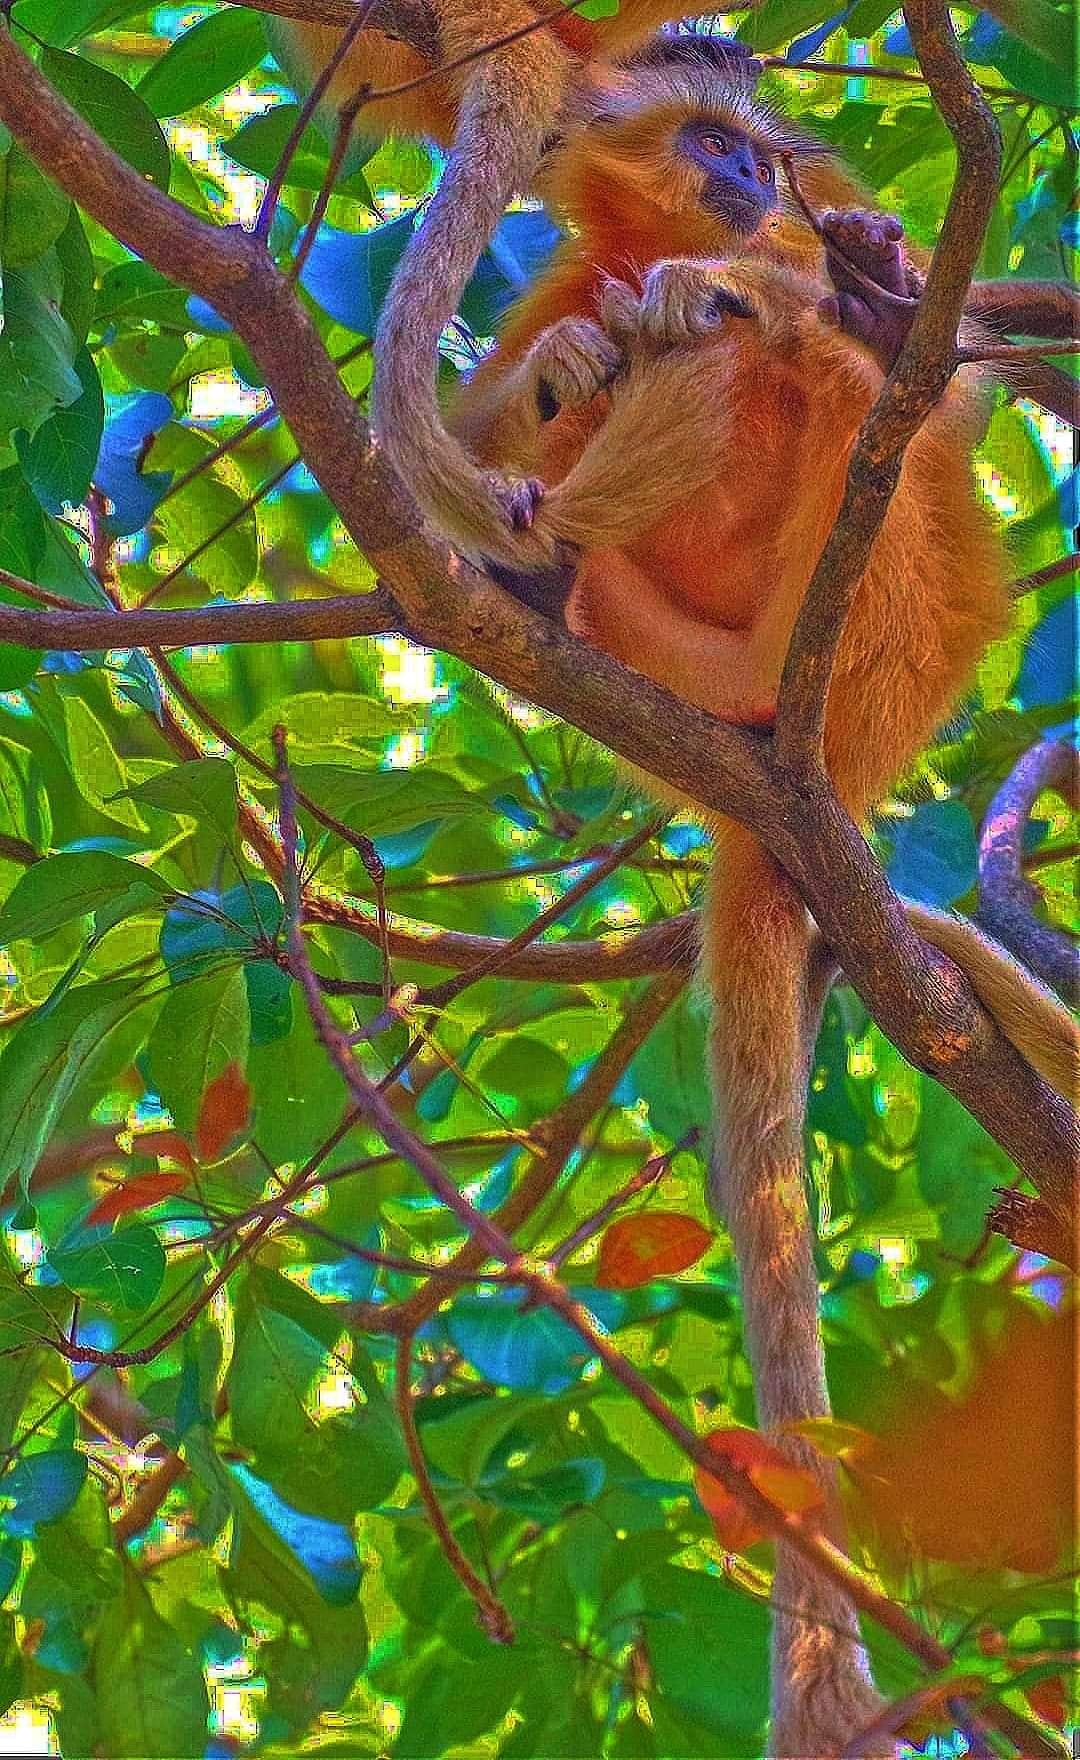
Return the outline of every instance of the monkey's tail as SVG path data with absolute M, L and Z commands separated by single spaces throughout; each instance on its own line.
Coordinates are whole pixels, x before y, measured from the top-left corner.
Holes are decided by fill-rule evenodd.
M 710 1199 L 726 1220 L 739 1266 L 746 1348 L 753 1368 L 759 1421 L 767 1429 L 830 1413 L 819 1319 L 819 1289 L 803 1166 L 803 1122 L 810 1063 L 824 989 L 812 976 L 812 927 L 796 891 L 751 832 L 725 821 L 719 828 L 706 914 L 703 966 L 712 1001 L 711 1058 L 718 1116 Z M 774 1579 L 770 1756 L 834 1756 L 881 1711 L 862 1648 L 855 1609 L 837 1587 L 821 1578 L 800 1556 L 780 1545 Z M 831 1500 L 831 1537 L 843 1543 L 832 1467 L 807 1446 L 784 1433 L 780 1444 L 821 1480 Z
M 965 973 L 976 995 L 1010 1041 L 1054 1090 L 1074 1104 L 1080 1088 L 1080 1027 L 1060 998 L 1008 952 L 969 920 L 905 900 L 909 921 L 923 938 L 946 955 Z
M 423 512 L 468 554 L 488 556 L 520 568 L 540 566 L 552 559 L 537 533 L 512 530 L 504 486 L 495 474 L 478 466 L 444 428 L 436 396 L 436 370 L 441 332 L 457 310 L 462 293 L 511 196 L 529 186 L 566 87 L 570 60 L 550 31 L 536 31 L 475 61 L 462 98 L 457 128 L 445 171 L 424 219 L 400 261 L 377 328 L 373 404 L 377 431 L 386 451 Z M 526 0 L 488 0 L 464 9 L 468 18 L 444 20 L 443 49 L 447 61 L 536 21 L 536 14 Z
M 726 353 L 711 346 L 672 351 L 660 362 L 646 357 L 633 361 L 614 386 L 611 407 L 603 425 L 564 478 L 546 492 L 535 516 L 535 530 L 546 544 L 568 543 L 584 549 L 614 547 L 629 541 L 667 517 L 674 508 L 706 488 L 722 469 L 721 436 L 731 433 L 730 412 L 724 413 Z

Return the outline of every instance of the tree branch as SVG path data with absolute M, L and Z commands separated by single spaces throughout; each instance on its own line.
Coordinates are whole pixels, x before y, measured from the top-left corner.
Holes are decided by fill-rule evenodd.
M 370 20 L 371 28 L 401 39 L 435 62 L 440 58 L 439 35 L 436 13 L 426 0 L 376 0 Z M 241 0 L 247 8 L 270 14 L 335 28 L 346 27 L 355 19 L 357 0 Z
M 401 621 L 400 612 L 389 594 L 380 588 L 371 593 L 282 603 L 267 601 L 166 610 L 136 609 L 124 611 L 79 609 L 31 611 L 0 604 L 0 641 L 26 647 L 83 652 L 112 648 L 177 648 L 218 643 L 277 643 L 287 641 L 316 641 L 398 633 Z M 38 588 L 26 582 L 27 596 L 35 595 Z M 12 577 L 12 583 L 21 591 L 24 587 Z
M 1066 933 L 1039 921 L 1037 911 L 1041 900 L 1038 890 L 1023 873 L 1023 841 L 1035 802 L 1042 790 L 1053 790 L 1075 806 L 1078 789 L 1077 755 L 1065 741 L 1042 741 L 1023 755 L 991 801 L 981 834 L 979 849 L 980 902 L 977 919 L 1033 971 L 1074 1004 L 1080 994 L 1080 953 Z
M 945 390 L 955 364 L 957 332 L 976 261 L 996 197 L 1000 159 L 1000 138 L 996 121 L 963 62 L 944 0 L 908 0 L 904 13 L 930 93 L 957 144 L 957 172 L 943 225 L 912 327 L 899 356 L 861 430 L 850 464 L 841 509 L 806 592 L 791 642 L 781 685 L 776 736 L 777 759 L 795 773 L 822 769 L 826 707 L 837 651 L 849 610 L 896 486 L 906 447 Z
M 459 1545 L 436 1493 L 425 1458 L 415 1418 L 413 1395 L 410 1384 L 413 1336 L 404 1332 L 398 1340 L 395 1379 L 395 1405 L 411 1469 L 430 1522 L 447 1562 L 475 1604 L 480 1623 L 493 1643 L 512 1644 L 516 1634 L 508 1611 L 478 1575 Z

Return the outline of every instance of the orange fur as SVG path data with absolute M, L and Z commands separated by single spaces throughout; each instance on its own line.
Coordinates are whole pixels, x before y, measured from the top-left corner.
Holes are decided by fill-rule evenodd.
M 555 164 L 550 184 L 578 230 L 553 267 L 510 316 L 498 349 L 478 370 L 458 409 L 459 430 L 485 459 L 541 475 L 551 487 L 539 516 L 586 546 L 566 614 L 571 627 L 615 657 L 725 720 L 770 721 L 794 620 L 840 504 L 850 452 L 884 375 L 865 350 L 818 319 L 817 302 L 827 292 L 820 243 L 789 206 L 743 243 L 701 207 L 699 173 L 674 150 L 678 127 L 695 109 L 651 73 L 616 113 L 571 142 Z M 727 1219 L 741 1270 L 744 1322 L 762 1424 L 773 1426 L 829 1412 L 802 1151 L 806 1086 L 821 998 L 812 976 L 810 921 L 792 885 L 751 831 L 718 819 L 702 969 L 712 997 L 712 1052 L 718 1118 L 713 1197 Z M 895 495 L 843 632 L 827 717 L 827 766 L 842 801 L 860 818 L 956 701 L 985 646 L 1008 620 L 1003 553 L 973 485 L 969 454 L 981 424 L 977 393 L 955 383 L 910 447 Z M 624 372 L 607 391 L 541 425 L 528 351 L 559 320 L 604 317 L 606 277 L 637 280 L 655 261 L 685 253 L 754 308 L 752 318 L 724 318 L 713 335 L 666 351 L 631 341 Z M 875 1706 L 850 1607 L 781 1546 L 776 1571 L 771 1755 L 835 1755 Z M 801 184 L 852 200 L 847 174 L 836 165 Z M 829 1483 L 829 1470 L 804 1450 L 805 1461 Z

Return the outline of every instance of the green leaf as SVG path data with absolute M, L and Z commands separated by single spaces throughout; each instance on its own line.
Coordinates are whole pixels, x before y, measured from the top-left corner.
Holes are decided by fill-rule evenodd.
M 157 116 L 176 116 L 208 101 L 233 86 L 264 58 L 268 46 L 259 15 L 238 7 L 210 15 L 177 38 L 138 83 L 138 95 Z
M 713 1733 L 717 1751 L 733 1760 L 760 1755 L 768 1698 L 768 1606 L 718 1576 L 663 1566 L 649 1575 L 646 1607 L 641 1610 L 658 1694 L 677 1712 L 687 1715 Z
M 225 847 L 232 847 L 236 842 L 238 805 L 236 779 L 233 767 L 226 759 L 204 758 L 178 764 L 128 789 L 128 798 L 209 825 L 220 838 Z
M 548 1407 L 549 1402 L 540 1396 L 509 1396 L 499 1398 L 478 1398 L 446 1417 L 440 1417 L 436 1405 L 431 1420 L 423 1425 L 424 1453 L 432 1467 L 473 1487 L 478 1483 L 489 1458 L 500 1442 L 524 1419 Z
M 245 742 L 267 757 L 271 756 L 271 735 L 275 724 L 282 723 L 287 730 L 290 754 L 295 762 L 337 764 L 382 741 L 387 734 L 405 731 L 417 725 L 418 711 L 399 710 L 384 700 L 344 693 L 303 692 L 268 704 L 249 724 L 242 735 Z
M 428 823 L 471 814 L 490 814 L 490 803 L 485 790 L 469 791 L 455 778 L 431 766 L 420 765 L 404 770 L 379 770 L 328 764 L 297 766 L 293 772 L 298 785 L 318 803 L 347 825 L 372 837 L 385 836 Z
M 130 1565 L 125 1565 L 123 1594 L 107 1606 L 94 1646 L 93 1671 L 103 1751 L 115 1760 L 200 1760 L 206 1748 L 209 1704 L 201 1665 L 178 1632 L 160 1617 L 141 1578 Z
M 325 1346 L 291 1316 L 260 1303 L 256 1308 L 247 1303 L 229 1375 L 229 1395 L 234 1437 L 252 1453 L 254 1468 L 291 1504 L 337 1520 L 350 1521 L 359 1508 L 372 1508 L 391 1492 L 404 1464 L 396 1423 L 365 1353 L 354 1349 L 349 1372 L 340 1360 L 329 1358 Z M 352 1402 L 343 1410 L 321 1403 L 320 1388 L 335 1385 L 335 1399 Z
M 340 1091 L 326 1080 L 327 1062 L 304 1006 L 294 1007 L 288 1032 L 280 1036 L 260 1038 L 256 1026 L 258 999 L 253 1000 L 249 981 L 249 996 L 253 1017 L 253 1041 L 246 1070 L 258 1118 L 257 1137 L 260 1146 L 275 1165 L 285 1161 L 303 1161 L 329 1136 L 341 1118 L 342 1104 Z M 244 972 L 249 977 L 261 968 L 248 964 Z
M 41 938 L 67 922 L 109 905 L 110 922 L 119 921 L 121 915 L 131 915 L 170 896 L 173 890 L 152 871 L 104 851 L 90 850 L 54 855 L 20 877 L 0 909 L 0 947 L 20 938 Z
M 42 53 L 41 67 L 56 88 L 119 156 L 162 191 L 168 192 L 170 176 L 170 150 L 165 135 L 144 100 L 127 83 L 94 62 L 50 47 Z
M 54 246 L 63 279 L 63 293 L 60 310 L 79 348 L 86 342 L 96 298 L 94 262 L 78 211 L 73 206 L 67 224 Z
M 37 1525 L 56 1521 L 72 1507 L 86 1479 L 88 1465 L 86 1456 L 68 1448 L 56 1448 L 21 1456 L 0 1480 L 0 1498 L 14 1499 L 14 1507 L 3 1514 L 2 1523 L 8 1534 L 19 1537 L 32 1536 Z
M 145 830 L 144 822 L 132 804 L 123 798 L 128 780 L 125 768 L 113 746 L 107 730 L 93 709 L 80 697 L 68 696 L 63 699 L 63 714 L 72 773 L 84 797 L 105 816 L 138 831 Z
M 104 329 L 111 322 L 140 322 L 147 319 L 164 323 L 174 323 L 182 328 L 188 323 L 185 292 L 147 263 L 140 261 L 124 261 L 107 270 L 101 277 L 94 317 L 96 325 Z
M 54 244 L 67 225 L 71 206 L 70 200 L 17 144 L 13 144 L 0 164 L 4 174 L 0 181 L 0 262 L 6 272 L 35 261 Z
M 65 503 L 81 506 L 89 489 L 99 451 L 104 422 L 104 404 L 101 383 L 92 358 L 84 346 L 74 360 L 74 370 L 83 388 L 78 399 L 64 407 L 54 410 L 30 438 L 21 433 L 16 436 L 16 449 L 27 481 L 44 507 L 58 514 Z
M 180 1131 L 193 1131 L 207 1085 L 233 1061 L 243 1069 L 247 1058 L 250 1031 L 248 1003 L 243 971 L 234 964 L 192 979 L 170 989 L 149 1047 L 149 1066 L 152 1081 Z
M 259 562 L 254 511 L 243 512 L 244 500 L 238 491 L 209 471 L 159 504 L 156 518 L 169 545 L 168 567 L 200 550 L 189 566 L 193 574 L 224 595 L 237 597 L 246 591 L 258 573 Z M 165 429 L 156 440 L 149 457 L 149 467 L 156 471 L 172 470 L 179 474 L 201 460 L 211 448 L 209 441 L 176 423 Z
M 107 1312 L 119 1314 L 142 1312 L 157 1299 L 166 1270 L 165 1253 L 153 1228 L 143 1221 L 110 1232 L 109 1225 L 88 1228 L 79 1225 L 46 1254 L 49 1265 L 73 1293 L 95 1299 Z
M 53 409 L 70 405 L 83 395 L 84 386 L 75 368 L 76 342 L 60 311 L 64 277 L 56 250 L 51 248 L 20 268 L 7 264 L 0 291 L 3 326 L 0 336 L 0 438 L 19 428 L 32 436 Z
M 1061 57 L 1056 59 L 1034 49 L 1003 31 L 990 56 L 992 64 L 1010 84 L 1040 103 L 1051 107 L 1073 109 L 1079 103 L 1074 47 Z M 1071 34 L 1068 17 L 1044 6 L 1040 11 L 1059 22 L 1067 41 Z M 1024 0 L 1025 10 L 1032 0 Z
M 14 21 L 30 33 L 50 44 L 66 47 L 97 31 L 104 29 L 128 15 L 141 10 L 138 0 L 66 0 L 62 7 L 54 0 L 15 0 Z
M 1064 69 L 1074 65 L 1076 48 L 1072 23 L 1068 11 L 1059 11 L 1046 0 L 994 0 L 989 9 L 995 19 L 1037 55 L 1052 66 L 1056 65 Z
M 19 468 L 0 472 L 0 567 L 31 582 L 36 581 L 46 545 L 46 523 L 40 507 L 29 493 Z M 42 651 L 0 642 L 0 691 L 18 689 L 35 675 Z M 26 606 L 26 598 L 0 584 L 0 603 Z M 3 360 L 5 336 L 0 334 L 0 405 L 3 400 Z
M 0 1187 L 16 1175 L 25 1195 L 35 1164 L 58 1116 L 81 1077 L 106 1050 L 109 1033 L 144 1003 L 139 990 L 127 981 L 106 981 L 72 988 L 54 1006 L 41 1009 L 14 1032 L 0 1058 L 0 1090 L 4 1100 L 0 1112 Z
M 271 176 L 280 160 L 286 143 L 299 115 L 299 106 L 295 104 L 280 104 L 248 120 L 236 134 L 223 141 L 222 150 L 233 162 L 266 178 Z M 289 163 L 286 186 L 314 191 L 321 189 L 328 167 L 328 155 L 325 142 L 317 130 L 309 124 Z

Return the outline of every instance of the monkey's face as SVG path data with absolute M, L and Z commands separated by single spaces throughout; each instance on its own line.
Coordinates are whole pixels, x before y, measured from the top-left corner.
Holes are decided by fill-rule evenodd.
M 733 125 L 724 126 L 710 119 L 689 120 L 679 132 L 675 149 L 701 174 L 700 203 L 707 214 L 715 215 L 739 237 L 748 237 L 756 233 L 769 213 L 779 206 L 774 159 L 762 144 Z

